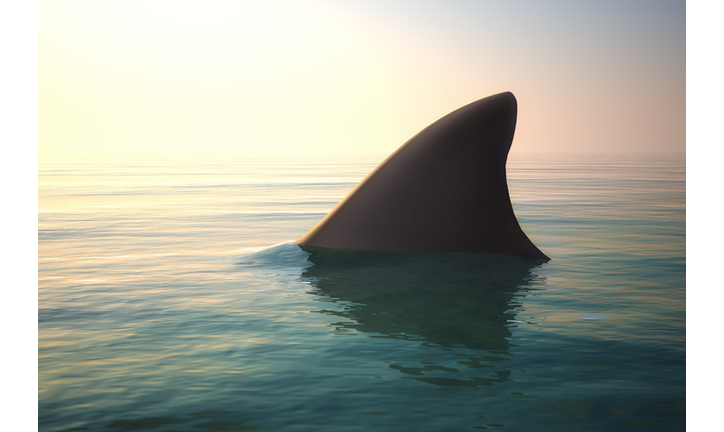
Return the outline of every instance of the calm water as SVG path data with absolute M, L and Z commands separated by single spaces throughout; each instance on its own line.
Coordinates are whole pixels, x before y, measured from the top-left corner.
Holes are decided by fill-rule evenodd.
M 39 170 L 39 431 L 371 431 L 449 431 L 453 430 L 568 431 L 684 430 L 685 417 L 685 166 L 683 160 L 661 158 L 623 159 L 600 157 L 511 159 L 507 167 L 513 205 L 526 234 L 553 260 L 542 265 L 515 258 L 461 254 L 416 254 L 302 249 L 290 243 L 314 225 L 380 161 L 374 160 L 335 163 L 246 161 L 212 163 L 44 164 Z

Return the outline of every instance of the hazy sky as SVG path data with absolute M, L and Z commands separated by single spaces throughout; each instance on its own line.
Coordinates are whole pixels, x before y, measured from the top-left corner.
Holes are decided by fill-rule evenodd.
M 480 98 L 503 91 L 512 91 L 519 100 L 519 118 L 512 152 L 684 152 L 686 111 L 685 0 L 596 0 L 288 1 L 103 1 L 39 1 L 39 155 L 41 160 L 90 155 L 109 158 L 167 154 L 179 156 L 229 156 L 293 154 L 389 154 L 427 125 L 451 111 Z

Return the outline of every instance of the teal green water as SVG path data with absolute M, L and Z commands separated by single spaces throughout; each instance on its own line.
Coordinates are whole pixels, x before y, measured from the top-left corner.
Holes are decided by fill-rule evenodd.
M 430 254 L 302 249 L 288 242 L 307 232 L 379 162 L 248 161 L 188 163 L 46 164 L 39 168 L 39 431 L 370 431 L 437 431 L 494 429 L 516 431 L 685 430 L 685 164 L 673 158 L 553 157 L 512 159 L 507 168 L 514 209 L 526 233 L 552 260 L 544 264 L 508 257 L 453 253 Z

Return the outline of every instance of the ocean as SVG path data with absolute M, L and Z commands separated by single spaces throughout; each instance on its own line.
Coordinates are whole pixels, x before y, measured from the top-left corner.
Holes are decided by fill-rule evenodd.
M 452 431 L 475 430 L 539 431 L 672 431 L 685 429 L 686 219 L 685 160 L 667 156 L 560 155 L 510 156 L 507 180 L 515 212 L 525 233 L 552 260 L 543 264 L 513 257 L 457 253 L 418 254 L 383 251 L 330 251 L 293 245 L 382 160 L 371 158 L 317 161 L 310 159 L 238 159 L 178 162 L 42 163 L 39 168 L 38 425 L 41 432 L 98 431 Z

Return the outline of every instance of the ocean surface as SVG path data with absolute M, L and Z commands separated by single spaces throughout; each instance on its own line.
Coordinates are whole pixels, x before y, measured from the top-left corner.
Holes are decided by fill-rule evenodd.
M 476 430 L 537 431 L 664 431 L 685 430 L 685 161 L 680 157 L 551 156 L 510 158 L 507 177 L 514 209 L 526 234 L 552 261 L 542 264 L 504 256 L 451 253 L 432 254 L 304 249 L 292 244 L 334 207 L 381 159 L 315 162 L 311 160 L 228 160 L 215 162 L 45 163 L 39 167 L 39 431 L 48 431 L 453 431 Z

